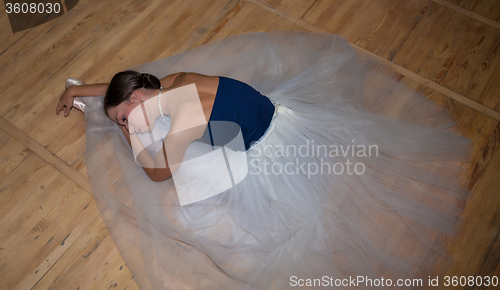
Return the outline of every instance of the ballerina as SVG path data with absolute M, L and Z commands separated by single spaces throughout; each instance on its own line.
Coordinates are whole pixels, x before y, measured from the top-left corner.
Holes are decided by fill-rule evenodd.
M 86 85 L 70 79 L 56 109 L 67 115 L 77 96 L 82 96 L 86 121 L 87 162 L 89 179 L 102 216 L 115 242 L 141 289 L 286 289 L 301 286 L 356 286 L 361 288 L 405 286 L 416 278 L 416 286 L 427 286 L 436 261 L 451 262 L 445 248 L 445 237 L 455 233 L 460 223 L 461 203 L 471 193 L 459 185 L 456 175 L 462 162 L 467 161 L 471 143 L 469 139 L 444 131 L 454 124 L 446 112 L 421 95 L 410 94 L 408 98 L 417 106 L 408 108 L 405 115 L 393 119 L 368 109 L 368 95 L 378 100 L 389 90 L 397 88 L 402 97 L 405 89 L 376 71 L 370 62 L 362 63 L 345 39 L 334 35 L 299 32 L 250 33 L 230 37 L 169 58 L 134 67 L 115 75 L 109 84 Z M 369 80 L 379 85 L 362 92 Z M 410 119 L 422 107 L 426 113 Z M 181 132 L 185 138 L 171 137 Z

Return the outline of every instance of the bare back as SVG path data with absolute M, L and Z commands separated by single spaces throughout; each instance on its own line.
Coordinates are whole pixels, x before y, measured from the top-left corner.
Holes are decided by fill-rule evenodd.
M 167 135 L 164 140 L 164 145 L 167 162 L 171 172 L 175 172 L 182 163 L 187 146 L 193 141 L 202 137 L 210 118 L 219 82 L 218 76 L 209 76 L 193 73 L 185 73 L 181 72 L 176 75 L 164 77 L 160 82 L 168 88 L 163 92 L 168 96 L 166 99 L 168 110 L 170 114 L 171 126 Z
M 201 74 L 189 72 L 190 73 L 183 72 L 170 75 L 160 80 L 163 87 L 167 89 L 165 91 L 171 90 L 191 84 L 195 84 L 197 89 L 201 104 L 207 123 L 209 121 L 218 87 L 219 83 L 219 76 L 209 76 Z

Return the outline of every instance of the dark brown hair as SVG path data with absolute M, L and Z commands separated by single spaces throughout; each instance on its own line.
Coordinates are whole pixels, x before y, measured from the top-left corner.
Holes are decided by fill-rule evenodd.
M 107 111 L 110 108 L 117 106 L 123 102 L 129 99 L 132 93 L 136 90 L 141 88 L 148 89 L 159 89 L 161 86 L 159 79 L 153 75 L 145 73 L 140 73 L 136 71 L 130 70 L 120 72 L 115 75 L 110 82 L 105 95 L 103 102 L 103 108 L 106 114 L 109 118 Z

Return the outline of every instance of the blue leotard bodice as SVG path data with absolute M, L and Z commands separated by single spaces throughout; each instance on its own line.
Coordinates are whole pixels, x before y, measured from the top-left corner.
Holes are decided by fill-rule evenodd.
M 270 124 L 276 108 L 269 98 L 263 95 L 246 83 L 227 77 L 219 76 L 219 83 L 215 99 L 207 128 L 204 135 L 200 140 L 203 142 L 214 145 L 223 145 L 221 144 L 214 144 L 218 138 L 214 138 L 217 134 L 214 125 L 219 124 L 213 121 L 226 121 L 231 124 L 237 124 L 241 130 L 242 138 L 243 136 L 245 150 L 249 149 L 253 142 L 258 141 L 260 137 L 264 135 Z M 227 134 L 231 129 L 226 127 L 217 131 L 223 131 Z

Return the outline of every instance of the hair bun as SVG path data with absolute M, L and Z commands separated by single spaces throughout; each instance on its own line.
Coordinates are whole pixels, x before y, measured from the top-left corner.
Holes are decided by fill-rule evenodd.
M 141 77 L 142 75 L 143 84 L 143 88 L 150 89 L 158 89 L 161 87 L 161 83 L 157 77 L 153 75 L 146 73 L 140 73 Z
M 126 70 L 118 73 L 113 77 L 108 86 L 103 102 L 103 108 L 106 114 L 109 118 L 108 109 L 116 106 L 129 99 L 131 95 L 134 91 L 142 88 L 147 89 L 160 89 L 161 83 L 157 77 L 151 74 L 145 73 L 140 73 L 134 70 Z

